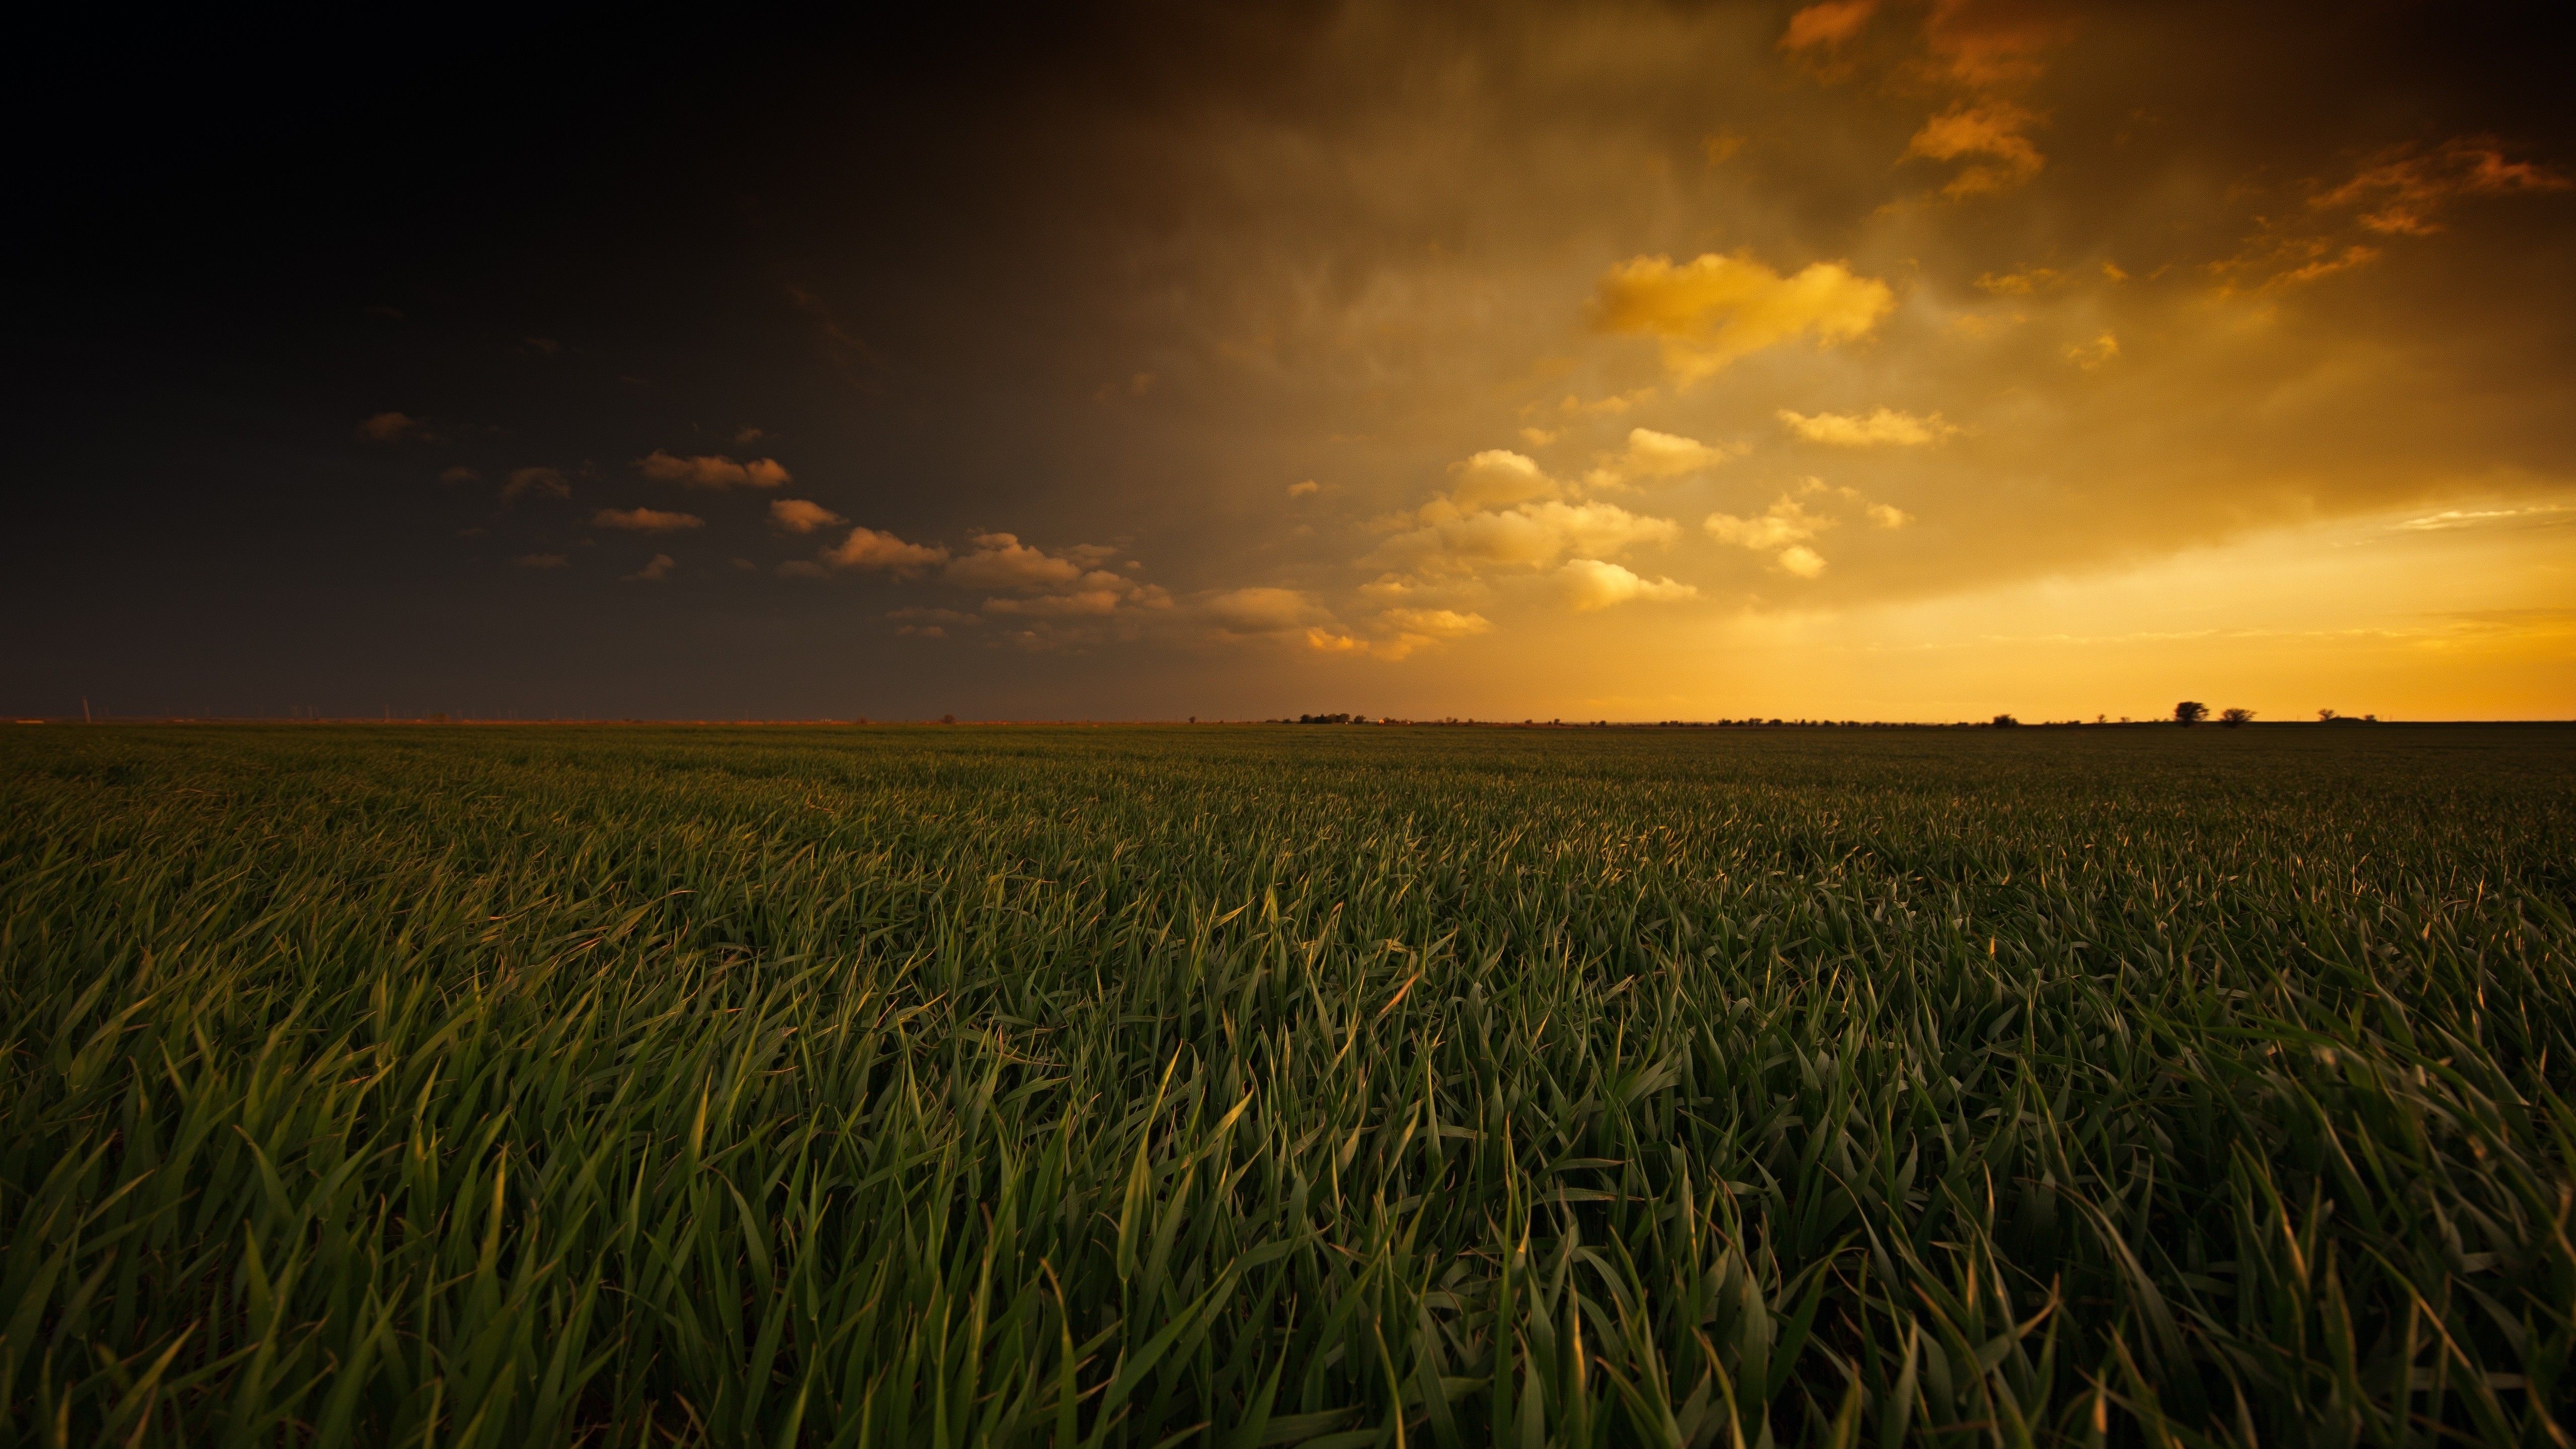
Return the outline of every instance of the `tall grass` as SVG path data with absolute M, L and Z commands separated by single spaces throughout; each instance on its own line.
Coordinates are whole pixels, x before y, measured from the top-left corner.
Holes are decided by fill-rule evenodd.
M 2576 1402 L 2569 1061 L 2576 1058 L 2576 738 L 2543 730 L 1574 735 L 1390 731 L 529 731 L 20 730 L 0 741 L 0 1436 L 23 1445 L 1425 1445 L 2564 1444 Z

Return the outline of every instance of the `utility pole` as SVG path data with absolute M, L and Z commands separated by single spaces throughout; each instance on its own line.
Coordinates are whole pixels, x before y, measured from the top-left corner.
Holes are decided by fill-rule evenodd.
M 82 700 L 85 724 L 92 723 L 89 701 L 85 695 Z

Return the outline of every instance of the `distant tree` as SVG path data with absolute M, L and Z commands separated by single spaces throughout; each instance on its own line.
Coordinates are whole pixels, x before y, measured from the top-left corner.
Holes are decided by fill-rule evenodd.
M 1993 717 L 1991 724 L 1995 728 L 2017 727 L 2020 723 L 2016 717 L 2008 713 L 2002 713 Z
M 957 723 L 956 717 L 952 713 L 942 715 L 940 722 L 944 725 L 953 725 Z
M 2203 722 L 2208 718 L 2209 710 L 2205 704 L 2197 701 L 2186 700 L 2177 703 L 2173 712 L 2173 719 L 2179 725 L 2187 727 Z
M 2221 712 L 2219 719 L 2224 727 L 2234 728 L 2251 721 L 2255 716 L 2255 711 L 2239 707 L 2229 707 Z
M 2337 711 L 2331 708 L 2321 708 L 2316 713 L 2319 723 L 2332 723 L 2338 716 Z

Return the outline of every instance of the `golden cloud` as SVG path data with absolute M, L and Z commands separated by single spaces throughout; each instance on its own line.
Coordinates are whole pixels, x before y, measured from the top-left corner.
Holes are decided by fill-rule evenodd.
M 1812 333 L 1820 343 L 1855 339 L 1869 332 L 1895 305 L 1891 290 L 1881 281 L 1857 276 L 1841 262 L 1817 262 L 1786 278 L 1749 256 L 1705 254 L 1678 266 L 1665 256 L 1639 257 L 1612 268 L 1599 284 L 1595 302 L 1597 324 L 1608 332 L 1657 336 L 1666 368 L 1685 388 L 1753 352 Z
M 1393 608 L 1383 611 L 1375 622 L 1379 637 L 1365 637 L 1334 628 L 1318 626 L 1306 630 L 1306 647 L 1317 652 L 1366 656 L 1388 661 L 1400 660 L 1427 646 L 1488 631 L 1491 623 L 1481 614 L 1445 609 Z
M 1388 538 L 1379 551 L 1388 560 L 1425 572 L 1471 573 L 1487 567 L 1545 567 L 1570 554 L 1597 556 L 1615 554 L 1639 545 L 1669 543 L 1679 536 L 1679 527 L 1670 520 L 1638 515 L 1604 502 L 1573 504 L 1550 500 L 1497 511 L 1460 512 L 1435 505 L 1425 508 L 1425 526 Z
M 1961 429 L 1946 422 L 1938 411 L 1921 417 L 1881 406 L 1867 415 L 1823 413 L 1805 415 L 1783 408 L 1776 416 L 1803 439 L 1840 447 L 1917 446 L 1937 443 L 1957 434 Z
M 1641 479 L 1666 480 L 1714 468 L 1725 461 L 1725 451 L 1688 437 L 1640 427 L 1630 430 L 1624 450 L 1605 456 L 1586 476 L 1585 483 L 1596 488 L 1617 488 Z
M 594 514 L 592 521 L 594 526 L 639 532 L 673 532 L 703 527 L 705 519 L 691 514 L 639 507 L 628 509 L 603 509 Z
M 1459 511 L 1503 507 L 1540 499 L 1561 497 L 1561 488 L 1530 458 L 1511 450 L 1487 449 L 1451 467 L 1453 484 L 1446 500 Z
M 1704 530 L 1715 540 L 1759 551 L 1776 550 L 1813 537 L 1820 530 L 1834 526 L 1834 519 L 1810 513 L 1794 499 L 1784 494 L 1763 514 L 1749 519 L 1723 513 L 1711 514 L 1703 523 Z
M 658 449 L 636 463 L 645 477 L 658 481 L 676 482 L 686 487 L 717 489 L 739 486 L 758 488 L 777 487 L 791 480 L 787 469 L 768 457 L 739 462 L 721 455 L 678 457 Z
M 630 581 L 659 582 L 666 580 L 675 569 L 676 563 L 671 555 L 657 553 L 636 573 L 625 577 Z
M 1323 613 L 1318 603 L 1300 590 L 1275 587 L 1246 587 L 1214 595 L 1202 602 L 1201 609 L 1220 629 L 1236 634 L 1270 634 L 1286 632 L 1309 626 Z
M 1657 388 L 1650 385 L 1588 401 L 1575 394 L 1567 394 L 1560 404 L 1560 411 L 1569 416 L 1618 416 L 1643 403 L 1653 400 L 1658 394 Z
M 2010 102 L 1989 101 L 1958 106 L 1930 118 L 1910 141 L 1905 156 L 1947 161 L 1968 157 L 1992 158 L 1964 168 L 1944 189 L 1946 195 L 1961 197 L 1996 192 L 2029 181 L 2043 169 L 2046 160 L 2023 131 L 2041 121 L 2038 115 Z
M 1696 587 L 1667 578 L 1647 579 L 1620 565 L 1595 559 L 1572 559 L 1557 570 L 1556 579 L 1564 599 L 1578 612 L 1594 611 L 1630 601 L 1678 601 L 1697 597 Z

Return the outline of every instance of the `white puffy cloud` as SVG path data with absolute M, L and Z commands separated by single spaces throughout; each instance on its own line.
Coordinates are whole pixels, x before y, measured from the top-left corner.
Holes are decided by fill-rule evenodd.
M 1685 388 L 1753 352 L 1812 333 L 1819 342 L 1851 340 L 1866 334 L 1895 306 L 1892 291 L 1882 281 L 1858 276 L 1840 262 L 1815 262 L 1786 278 L 1748 255 L 1705 254 L 1678 266 L 1665 256 L 1639 257 L 1613 267 L 1598 283 L 1596 319 L 1604 331 L 1652 335 L 1660 340 L 1665 369 Z
M 946 561 L 950 555 L 943 546 L 910 544 L 892 533 L 861 526 L 854 528 L 841 544 L 825 551 L 822 556 L 826 562 L 840 567 L 879 569 L 902 575 L 912 574 Z
M 791 480 L 786 468 L 769 458 L 738 461 L 719 455 L 679 457 L 657 449 L 636 464 L 648 479 L 677 482 L 686 487 L 718 489 L 738 486 L 760 488 L 777 487 Z
M 848 522 L 842 516 L 810 500 L 781 498 L 772 501 L 769 510 L 772 521 L 778 528 L 800 535 L 807 534 Z
M 1647 579 L 1620 565 L 1591 558 L 1571 559 L 1558 570 L 1556 577 L 1561 594 L 1576 611 L 1592 611 L 1635 600 L 1662 602 L 1696 598 L 1696 587 L 1667 578 Z
M 1806 415 L 1782 408 L 1777 414 L 1781 421 L 1806 440 L 1842 447 L 1917 446 L 1939 443 L 1961 431 L 1936 412 L 1922 417 L 1881 406 L 1867 415 L 1824 413 Z

